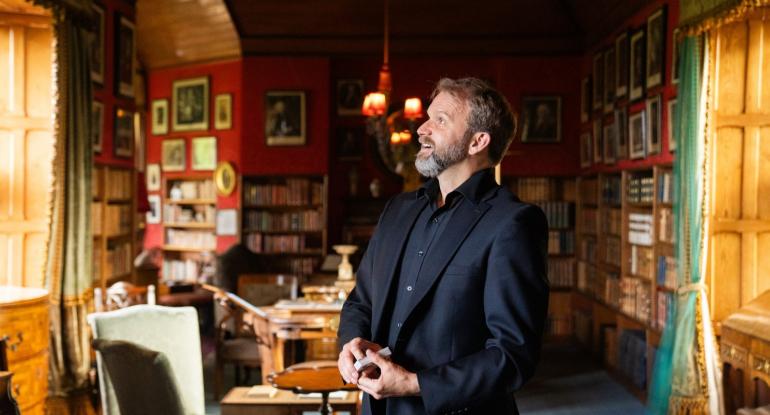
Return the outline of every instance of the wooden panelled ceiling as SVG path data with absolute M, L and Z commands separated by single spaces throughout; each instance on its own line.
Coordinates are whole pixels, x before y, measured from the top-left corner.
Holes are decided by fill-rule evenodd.
M 0 0 L 0 24 L 13 25 L 17 24 L 43 27 L 47 27 L 51 25 L 51 13 L 46 9 L 40 6 L 37 6 L 26 0 Z

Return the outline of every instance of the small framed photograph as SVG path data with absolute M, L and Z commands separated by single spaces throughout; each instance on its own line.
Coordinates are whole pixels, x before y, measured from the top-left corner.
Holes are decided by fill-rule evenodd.
M 647 129 L 646 133 L 647 139 L 647 155 L 660 153 L 661 147 L 661 122 L 662 112 L 660 95 L 655 96 L 647 99 L 646 104 Z
M 185 140 L 180 138 L 181 139 L 167 139 L 162 142 L 162 167 L 163 171 L 169 172 L 184 171 L 186 167 L 186 155 Z
M 96 4 L 92 4 L 92 7 L 95 13 L 97 21 L 94 27 L 93 40 L 90 59 L 91 65 L 91 80 L 99 85 L 103 84 L 104 72 L 104 38 L 105 16 L 104 8 Z
M 152 101 L 151 109 L 152 125 L 151 131 L 153 135 L 164 135 L 168 133 L 168 99 L 158 99 Z
M 161 197 L 157 194 L 152 195 L 148 195 L 149 210 L 146 214 L 146 222 L 149 224 L 157 224 L 161 222 Z
M 161 187 L 161 179 L 160 164 L 147 164 L 146 181 L 146 186 L 148 191 L 159 191 Z
M 103 138 L 104 116 L 104 107 L 102 103 L 98 101 L 92 101 L 92 131 L 91 129 L 93 148 L 94 152 L 100 154 L 103 148 Z
M 215 170 L 217 163 L 217 145 L 215 137 L 198 137 L 192 139 L 192 161 L 191 166 L 192 170 Z
M 584 168 L 590 167 L 593 161 L 592 144 L 591 139 L 592 141 L 591 133 L 587 132 L 580 135 L 580 153 L 581 167 Z
M 366 136 L 364 127 L 360 126 L 354 127 L 339 127 L 336 132 L 338 155 L 339 160 L 360 160 L 363 153 L 362 149 Z
M 188 79 L 173 81 L 172 105 L 173 107 L 172 122 L 173 131 L 199 131 L 208 129 L 209 113 L 209 83 L 208 76 Z
M 136 56 L 135 25 L 125 17 L 117 16 L 118 21 L 116 35 L 116 51 L 115 55 L 116 63 L 116 73 L 115 73 L 117 93 L 127 97 L 134 97 L 134 79 Z
M 605 164 L 614 164 L 616 160 L 616 153 L 617 149 L 616 134 L 615 135 L 616 129 L 614 123 L 603 126 L 603 160 Z
M 555 96 L 531 96 L 522 98 L 522 118 L 523 122 L 522 133 L 522 142 L 527 143 L 557 143 L 561 141 L 561 97 Z
M 337 115 L 360 115 L 362 111 L 364 84 L 362 79 L 341 79 L 337 81 Z
M 604 114 L 610 113 L 614 110 L 614 106 L 616 86 L 615 79 L 615 51 L 613 47 L 604 52 Z
M 643 96 L 645 79 L 645 44 L 644 40 L 645 34 L 644 29 L 640 29 L 632 34 L 630 42 L 630 62 L 631 68 L 629 76 L 629 100 L 638 100 Z
M 300 146 L 306 144 L 306 133 L 305 92 L 301 91 L 267 91 L 265 98 L 265 130 L 266 142 L 268 146 Z
M 626 106 L 615 110 L 614 116 L 615 134 L 617 143 L 616 160 L 628 159 L 628 116 Z
M 647 36 L 646 87 L 649 88 L 662 84 L 664 79 L 665 63 L 666 27 L 666 17 L 665 8 L 661 8 L 648 17 L 647 22 Z
M 217 209 L 216 216 L 216 234 L 219 236 L 230 236 L 238 234 L 238 209 Z
M 645 134 L 646 127 L 645 122 L 645 113 L 643 109 L 642 111 L 629 115 L 629 155 L 631 159 L 639 159 L 645 157 L 646 135 Z
M 584 77 L 581 82 L 581 113 L 580 118 L 581 122 L 585 123 L 589 121 L 591 110 L 592 105 L 591 98 L 591 92 L 590 77 Z
M 668 101 L 667 108 L 667 117 L 668 147 L 670 152 L 676 151 L 677 145 L 677 130 L 673 127 L 675 127 L 676 114 L 677 108 L 677 99 L 673 99 Z
M 593 106 L 593 110 L 601 110 L 603 105 L 603 89 L 602 89 L 604 77 L 603 72 L 603 57 L 602 53 L 596 53 L 593 58 L 593 92 L 592 90 Z
M 215 120 L 214 125 L 216 130 L 226 130 L 232 128 L 232 94 L 220 94 L 215 96 Z
M 615 41 L 615 56 L 616 60 L 615 67 L 616 91 L 615 93 L 617 98 L 625 97 L 628 92 L 629 70 L 629 44 L 628 33 L 624 32 L 617 37 Z
M 115 131 L 113 145 L 113 152 L 116 157 L 132 157 L 134 153 L 134 114 L 134 112 L 118 108 L 116 109 L 115 124 Z
M 602 137 L 602 120 L 599 118 L 593 120 L 593 145 L 592 143 L 593 151 L 593 159 L 594 163 L 602 163 L 602 152 L 603 148 Z
M 678 84 L 679 80 L 680 70 L 679 59 L 678 55 L 679 49 L 679 42 L 680 32 L 679 28 L 673 29 L 672 40 L 672 44 L 671 51 L 672 49 L 671 66 L 671 84 L 674 85 Z

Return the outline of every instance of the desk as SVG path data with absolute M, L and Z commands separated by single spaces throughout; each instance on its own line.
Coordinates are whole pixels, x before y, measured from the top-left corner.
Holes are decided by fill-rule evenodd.
M 221 415 L 251 415 L 257 413 L 264 415 L 298 415 L 306 411 L 317 411 L 322 402 L 321 398 L 312 398 L 302 397 L 289 391 L 279 390 L 273 398 L 261 397 L 250 397 L 246 395 L 250 387 L 235 387 L 220 401 Z M 358 392 L 349 392 L 345 399 L 331 399 L 338 412 L 347 411 L 352 415 L 356 415 L 356 406 L 358 402 Z
M 274 373 L 269 376 L 269 383 L 276 388 L 286 390 L 290 390 L 296 393 L 322 393 L 322 398 L 321 405 L 319 410 L 322 415 L 328 415 L 332 413 L 331 405 L 329 405 L 329 393 L 337 391 L 357 391 L 357 386 L 349 383 L 344 383 L 340 374 L 336 366 L 305 366 L 301 367 L 293 366 L 286 370 L 278 373 Z

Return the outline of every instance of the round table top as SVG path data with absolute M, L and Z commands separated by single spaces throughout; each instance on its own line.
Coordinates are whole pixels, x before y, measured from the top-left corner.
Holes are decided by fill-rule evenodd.
M 272 374 L 268 376 L 268 380 L 274 388 L 290 390 L 296 393 L 319 393 L 332 392 L 340 390 L 357 390 L 356 385 L 350 384 L 344 384 L 337 366 L 319 365 L 305 365 L 298 367 L 291 367 L 281 372 Z

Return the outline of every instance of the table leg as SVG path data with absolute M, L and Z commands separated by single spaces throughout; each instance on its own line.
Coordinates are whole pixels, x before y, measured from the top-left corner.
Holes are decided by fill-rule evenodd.
M 321 415 L 330 415 L 333 413 L 333 409 L 329 403 L 329 392 L 322 392 L 322 401 L 321 406 L 319 409 Z

